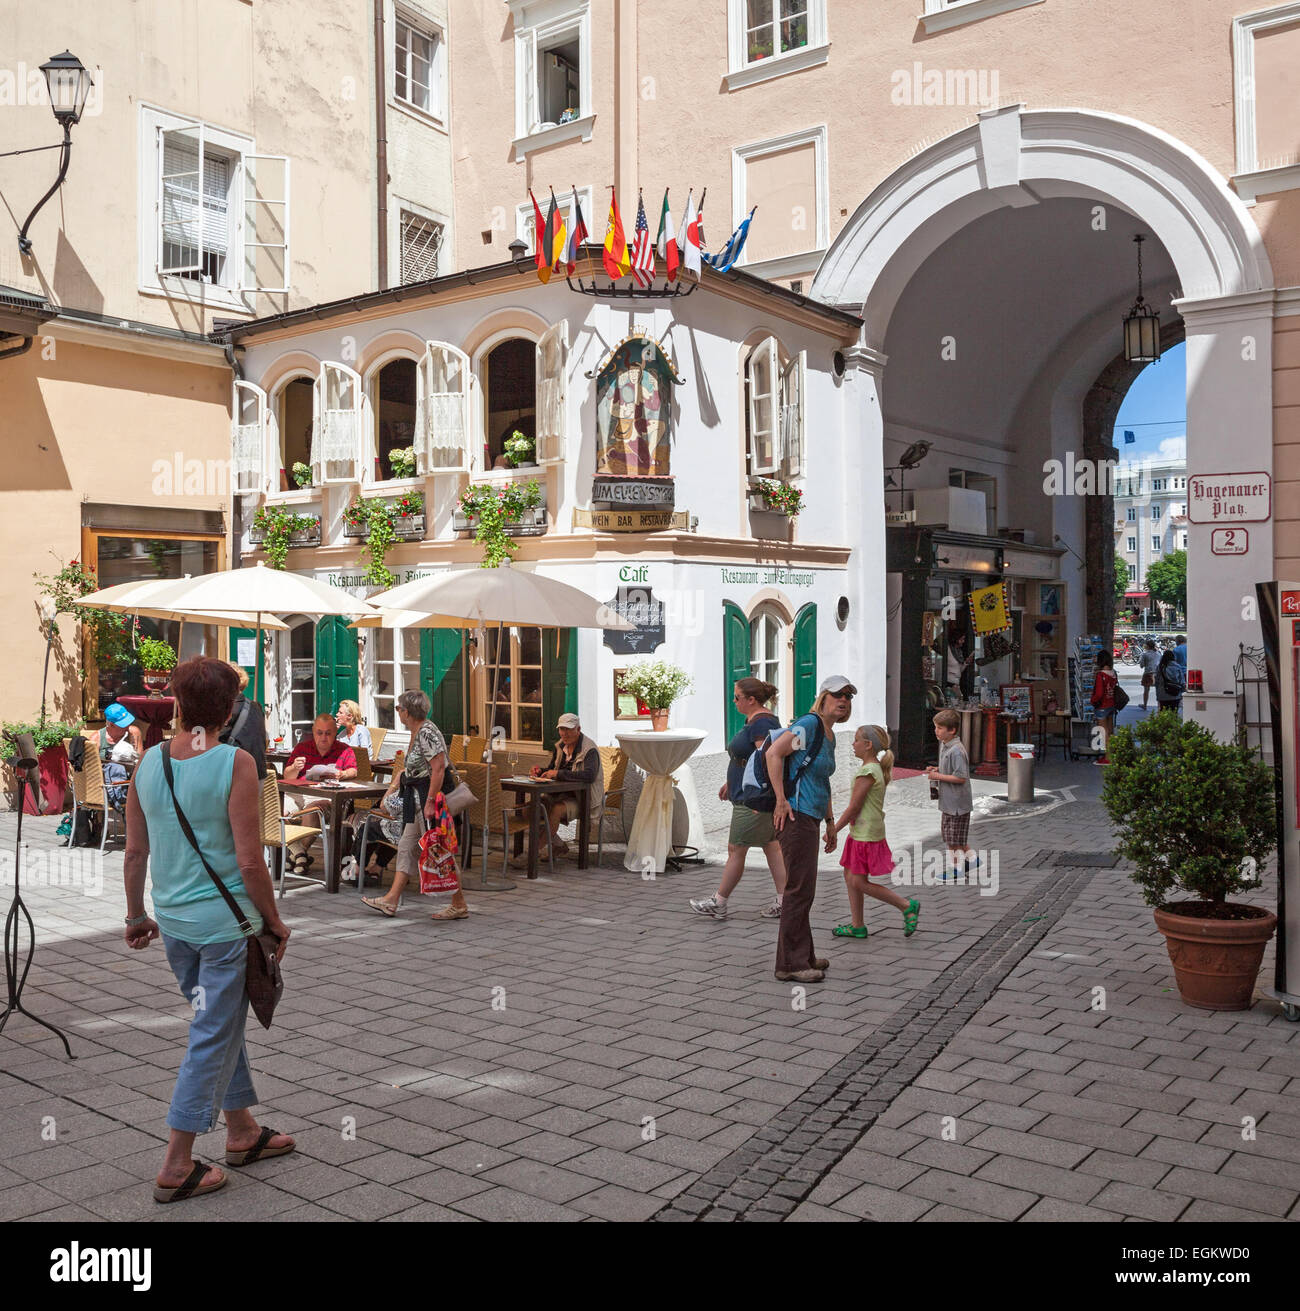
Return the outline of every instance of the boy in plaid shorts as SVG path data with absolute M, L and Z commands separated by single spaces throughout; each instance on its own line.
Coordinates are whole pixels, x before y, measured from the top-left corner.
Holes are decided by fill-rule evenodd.
M 978 857 L 969 866 L 964 859 L 970 851 L 968 844 L 969 825 L 973 806 L 969 762 L 965 748 L 958 735 L 961 722 L 958 712 L 945 708 L 934 715 L 933 726 L 940 745 L 938 765 L 927 768 L 928 778 L 937 785 L 942 837 L 948 849 L 949 860 L 945 865 L 944 880 L 950 863 L 955 875 L 959 869 L 964 873 L 978 867 Z

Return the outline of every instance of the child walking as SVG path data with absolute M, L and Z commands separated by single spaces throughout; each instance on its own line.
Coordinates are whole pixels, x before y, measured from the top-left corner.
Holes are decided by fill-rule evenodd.
M 851 748 L 861 763 L 856 773 L 849 805 L 834 825 L 833 833 L 850 826 L 841 859 L 850 906 L 851 923 L 837 925 L 832 932 L 837 937 L 867 938 L 864 914 L 865 896 L 888 903 L 903 912 L 904 936 L 911 936 L 916 930 L 920 907 L 918 899 L 904 899 L 887 884 L 895 863 L 886 839 L 883 797 L 892 777 L 893 755 L 889 733 L 878 725 L 863 725 L 858 728 Z
M 979 858 L 967 865 L 965 858 L 970 852 L 968 841 L 970 818 L 973 807 L 969 761 L 965 748 L 958 735 L 961 723 L 960 715 L 953 709 L 943 709 L 934 716 L 933 724 L 940 746 L 938 765 L 927 768 L 927 776 L 937 785 L 942 837 L 948 849 L 949 860 L 945 863 L 944 880 L 948 878 L 948 866 L 952 867 L 954 875 L 978 868 Z

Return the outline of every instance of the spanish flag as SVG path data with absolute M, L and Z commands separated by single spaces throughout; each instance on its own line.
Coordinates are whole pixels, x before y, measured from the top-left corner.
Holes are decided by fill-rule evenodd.
M 534 206 L 534 229 L 535 263 L 538 278 L 544 284 L 549 281 L 552 269 L 551 249 L 547 240 L 549 234 L 546 222 L 543 218 L 540 208 L 530 189 L 528 195 Z M 554 212 L 554 205 L 552 205 L 552 215 Z
M 628 275 L 631 265 L 630 255 L 617 205 L 615 191 L 611 186 L 611 202 L 604 244 L 603 264 L 608 275 L 613 281 Z

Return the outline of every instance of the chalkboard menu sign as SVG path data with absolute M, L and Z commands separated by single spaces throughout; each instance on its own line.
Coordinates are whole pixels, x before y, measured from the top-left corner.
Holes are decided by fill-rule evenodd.
M 666 641 L 663 603 L 653 599 L 652 588 L 644 586 L 618 587 L 616 596 L 605 605 L 636 627 L 632 630 L 622 631 L 608 630 L 604 631 L 604 644 L 616 654 L 638 654 L 652 651 Z

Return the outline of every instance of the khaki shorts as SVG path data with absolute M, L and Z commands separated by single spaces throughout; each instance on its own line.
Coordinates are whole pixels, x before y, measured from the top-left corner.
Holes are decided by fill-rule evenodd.
M 418 874 L 419 848 L 421 833 L 420 827 L 416 822 L 404 825 L 397 848 L 396 865 L 398 872 L 414 877 Z
M 733 803 L 732 814 L 727 843 L 732 846 L 753 847 L 762 847 L 776 840 L 773 816 L 772 812 L 761 812 Z

